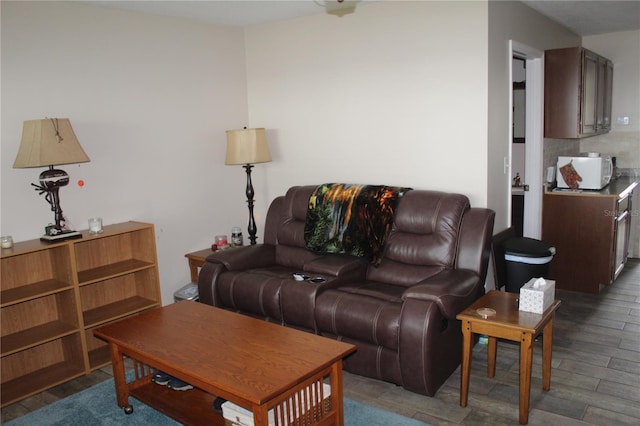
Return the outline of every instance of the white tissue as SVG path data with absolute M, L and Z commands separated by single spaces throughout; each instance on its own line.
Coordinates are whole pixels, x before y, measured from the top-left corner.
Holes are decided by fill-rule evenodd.
M 533 285 L 534 288 L 539 288 L 545 285 L 546 283 L 547 282 L 543 279 L 545 278 L 540 278 L 536 279 Z
M 553 303 L 555 296 L 555 280 L 546 280 L 542 278 L 531 278 L 528 282 L 523 285 L 520 290 L 519 305 L 519 310 L 541 314 Z

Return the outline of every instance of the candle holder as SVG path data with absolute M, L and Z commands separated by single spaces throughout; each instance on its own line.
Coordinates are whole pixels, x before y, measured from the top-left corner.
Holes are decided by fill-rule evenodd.
M 217 247 L 218 250 L 224 250 L 229 247 L 228 246 L 228 240 L 227 235 L 216 235 L 215 238 L 215 243 Z
M 103 232 L 102 219 L 102 218 L 97 217 L 99 218 L 90 218 L 88 222 L 89 226 L 89 233 L 93 235 L 100 234 Z
M 4 249 L 12 248 L 13 246 L 13 241 L 12 236 L 2 236 L 0 239 L 0 244 L 1 248 L 6 248 Z

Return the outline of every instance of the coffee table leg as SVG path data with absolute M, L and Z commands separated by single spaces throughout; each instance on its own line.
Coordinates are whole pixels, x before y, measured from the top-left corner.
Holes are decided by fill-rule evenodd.
M 133 411 L 133 407 L 128 403 L 129 390 L 126 381 L 124 363 L 123 355 L 116 344 L 109 343 L 114 380 L 115 384 L 117 401 L 118 405 L 124 409 L 125 413 L 129 414 Z
M 254 426 L 267 426 L 269 425 L 268 416 L 268 411 L 265 404 L 254 408 L 253 410 Z
M 343 388 L 343 383 L 342 360 L 340 359 L 331 366 L 330 378 L 332 405 L 332 407 L 335 407 L 337 417 L 336 422 L 336 426 L 343 426 L 344 424 Z
M 519 423 L 525 425 L 528 423 L 528 419 L 530 396 L 531 375 L 532 365 L 532 358 L 533 348 L 532 343 L 533 337 L 531 333 L 523 332 L 521 337 L 520 356 L 520 390 L 519 413 Z
M 462 333 L 463 337 L 462 352 L 461 377 L 460 398 L 460 407 L 467 407 L 469 385 L 471 358 L 471 341 L 472 337 L 470 321 L 462 321 Z
M 553 316 L 543 328 L 543 352 L 542 367 L 543 389 L 544 391 L 548 391 L 550 387 L 551 367 L 552 353 L 553 327 Z

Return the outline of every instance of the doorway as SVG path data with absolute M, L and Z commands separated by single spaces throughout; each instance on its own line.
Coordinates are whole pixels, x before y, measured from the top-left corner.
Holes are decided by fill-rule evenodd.
M 510 113 L 509 122 L 509 162 L 512 174 L 506 174 L 509 181 L 509 195 L 510 216 L 513 212 L 514 206 L 510 199 L 517 192 L 522 192 L 523 196 L 522 232 L 523 236 L 537 239 L 541 238 L 542 214 L 543 175 L 543 137 L 544 115 L 543 97 L 544 87 L 544 52 L 523 44 L 510 40 L 509 45 L 509 58 L 517 58 L 524 61 L 525 77 L 526 83 L 524 89 L 525 106 L 524 121 L 524 166 L 522 170 L 526 170 L 526 181 L 520 180 L 522 188 L 514 190 L 513 186 L 516 170 L 512 169 L 516 160 L 513 147 L 514 131 L 514 92 L 513 88 L 514 74 L 513 60 L 509 60 L 509 79 L 510 83 L 509 104 Z
M 526 170 L 525 165 L 526 151 L 526 123 L 525 119 L 526 111 L 526 59 L 515 56 L 512 59 L 512 128 L 511 165 L 510 169 L 511 175 L 511 225 L 514 229 L 516 237 L 523 237 L 524 211 L 524 192 L 528 190 Z

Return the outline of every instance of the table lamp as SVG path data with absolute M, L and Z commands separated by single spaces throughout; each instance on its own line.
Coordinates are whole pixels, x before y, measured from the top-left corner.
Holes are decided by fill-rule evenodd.
M 249 212 L 249 217 L 248 232 L 250 244 L 256 244 L 256 238 L 257 228 L 255 222 L 253 211 L 254 203 L 254 191 L 251 179 L 251 171 L 253 164 L 257 163 L 270 162 L 271 158 L 266 141 L 265 128 L 255 128 L 249 129 L 245 128 L 238 130 L 232 130 L 226 131 L 227 139 L 227 145 L 225 165 L 243 165 L 246 171 L 247 178 L 246 193 Z
M 49 203 L 54 214 L 55 223 L 45 227 L 45 233 L 40 240 L 52 242 L 81 237 L 81 233 L 70 229 L 67 225 L 60 205 L 59 188 L 68 184 L 69 176 L 65 171 L 53 168 L 59 165 L 89 162 L 90 160 L 82 148 L 67 118 L 45 118 L 47 119 L 29 120 L 24 122 L 21 142 L 13 168 L 24 168 L 49 167 L 49 169 L 42 172 L 39 177 L 40 185 L 32 184 L 40 194 L 46 193 L 45 200 Z

